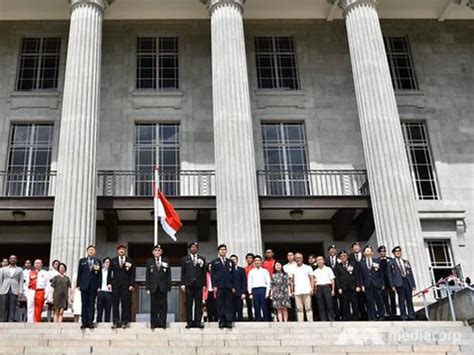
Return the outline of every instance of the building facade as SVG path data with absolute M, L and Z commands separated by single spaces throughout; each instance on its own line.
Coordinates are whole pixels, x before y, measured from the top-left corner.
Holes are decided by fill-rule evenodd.
M 347 250 L 354 241 L 369 245 L 403 246 L 406 257 L 413 262 L 420 289 L 457 268 L 466 276 L 473 276 L 472 248 L 474 178 L 474 75 L 473 2 L 463 0 L 377 1 L 231 0 L 190 1 L 72 0 L 47 0 L 41 6 L 31 1 L 0 1 L 3 10 L 0 16 L 0 254 L 63 260 L 74 268 L 89 243 L 97 244 L 100 256 L 114 255 L 117 242 L 126 242 L 139 267 L 150 253 L 153 236 L 151 185 L 154 167 L 160 167 L 160 187 L 175 206 L 185 224 L 175 244 L 160 231 L 160 241 L 175 264 L 185 254 L 187 241 L 199 240 L 202 254 L 212 259 L 217 243 L 223 242 L 242 259 L 246 253 L 272 247 L 283 258 L 288 250 L 322 254 L 330 243 Z

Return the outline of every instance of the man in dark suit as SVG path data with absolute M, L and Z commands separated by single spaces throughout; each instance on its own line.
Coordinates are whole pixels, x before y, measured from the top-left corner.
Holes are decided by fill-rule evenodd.
M 342 317 L 344 321 L 359 320 L 359 315 L 357 294 L 362 292 L 359 282 L 359 269 L 354 261 L 349 261 L 349 255 L 345 250 L 341 250 L 338 254 L 340 261 L 335 267 L 336 285 L 337 292 L 340 298 L 341 304 Z
M 80 289 L 82 306 L 81 317 L 82 322 L 81 329 L 90 328 L 94 328 L 93 324 L 95 311 L 95 306 L 98 290 L 100 288 L 102 280 L 102 272 L 101 274 L 102 264 L 100 259 L 96 258 L 96 249 L 94 245 L 89 245 L 87 248 L 87 257 L 80 259 L 78 268 L 77 281 L 77 287 Z
M 363 260 L 364 256 L 361 250 L 360 242 L 354 242 L 351 246 L 351 253 L 349 256 L 349 260 L 355 264 L 358 269 L 359 267 L 359 263 Z M 359 318 L 362 320 L 368 320 L 367 309 L 366 298 L 364 292 L 357 293 L 358 302 Z
M 113 324 L 112 329 L 122 326 L 124 329 L 128 327 L 131 319 L 131 297 L 135 282 L 135 268 L 130 258 L 126 254 L 126 248 L 125 244 L 120 244 L 117 248 L 117 257 L 112 259 L 111 268 L 109 275 L 108 285 L 110 285 L 112 290 L 113 306 Z M 120 305 L 121 307 L 121 314 L 120 311 Z
M 166 329 L 167 311 L 167 298 L 168 294 L 171 290 L 172 281 L 171 274 L 171 266 L 168 259 L 162 257 L 163 252 L 160 245 L 155 245 L 152 250 L 153 257 L 147 261 L 146 274 L 146 288 L 147 292 L 150 296 L 150 325 L 151 329 L 158 328 Z
M 387 251 L 385 245 L 380 245 L 377 250 L 379 256 L 381 268 L 383 272 L 384 280 L 384 285 L 383 296 L 386 315 L 388 319 L 394 319 L 396 315 L 396 307 L 395 292 L 392 288 L 389 277 L 389 271 L 388 269 L 391 258 L 386 255 Z
M 182 258 L 181 263 L 181 289 L 185 292 L 186 306 L 186 328 L 203 328 L 202 319 L 202 293 L 206 283 L 206 259 L 198 254 L 199 247 L 197 242 L 192 242 L 188 244 L 189 255 Z M 193 304 L 194 306 L 194 318 L 193 315 Z
M 234 280 L 234 274 L 235 266 L 233 262 L 226 257 L 227 252 L 227 248 L 225 244 L 220 244 L 217 249 L 219 257 L 213 260 L 211 268 L 211 275 L 214 292 L 217 296 L 217 303 L 219 319 L 219 328 L 232 328 L 232 324 L 234 312 L 233 309 Z
M 397 292 L 399 301 L 399 306 L 402 320 L 415 320 L 415 313 L 412 298 L 413 291 L 416 291 L 416 286 L 412 268 L 410 262 L 402 258 L 401 246 L 397 246 L 391 250 L 395 257 L 389 261 L 389 275 L 390 283 L 393 288 L 393 290 Z
M 364 256 L 366 257 L 359 262 L 360 270 L 360 282 L 362 286 L 362 290 L 365 294 L 367 304 L 368 316 L 369 321 L 378 320 L 383 320 L 385 315 L 384 305 L 383 300 L 384 278 L 382 269 L 380 265 L 380 260 L 376 258 L 373 258 L 373 248 L 367 245 L 364 249 Z
M 247 281 L 245 272 L 244 268 L 238 266 L 238 258 L 235 254 L 230 257 L 235 266 L 234 273 L 234 291 L 235 289 L 234 296 L 234 316 L 233 321 L 243 321 L 243 301 L 246 297 L 247 285 Z
M 337 265 L 340 261 L 338 258 L 337 254 L 337 250 L 336 246 L 333 244 L 327 248 L 328 255 L 325 259 L 325 265 L 329 267 L 335 272 L 335 269 Z M 341 308 L 339 300 L 338 294 L 336 291 L 336 294 L 332 297 L 333 303 L 333 307 L 335 320 L 340 320 L 342 316 L 341 315 Z

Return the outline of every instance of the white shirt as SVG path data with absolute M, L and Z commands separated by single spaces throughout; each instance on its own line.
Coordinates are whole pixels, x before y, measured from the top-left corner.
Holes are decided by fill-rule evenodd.
M 362 260 L 362 252 L 358 252 L 360 253 L 355 253 L 354 256 L 355 256 L 355 260 L 358 262 Z
M 338 261 L 337 256 L 335 255 L 333 256 L 329 256 L 329 260 L 330 264 L 331 267 L 335 267 L 337 265 Z
M 294 285 L 294 294 L 297 295 L 310 294 L 311 290 L 311 286 L 310 277 L 312 277 L 313 271 L 309 265 L 303 264 L 300 266 L 296 265 L 293 270 L 292 274 L 289 275 L 293 279 Z
M 289 275 L 293 274 L 294 269 L 296 266 L 297 265 L 296 262 L 291 262 L 293 263 L 288 263 L 283 266 L 283 270 Z
M 261 267 L 258 268 L 256 267 L 249 271 L 249 273 L 247 282 L 248 286 L 248 292 L 251 293 L 253 288 L 264 287 L 266 288 L 266 296 L 268 296 L 270 291 L 270 282 L 271 284 L 270 273 L 265 268 Z
M 333 271 L 330 267 L 324 266 L 321 268 L 316 268 L 313 272 L 313 274 L 315 278 L 316 285 L 320 286 L 323 285 L 330 285 L 335 278 Z
M 108 288 L 107 285 L 107 280 L 108 270 L 104 268 L 102 268 L 102 281 L 100 289 L 100 291 L 111 292 Z

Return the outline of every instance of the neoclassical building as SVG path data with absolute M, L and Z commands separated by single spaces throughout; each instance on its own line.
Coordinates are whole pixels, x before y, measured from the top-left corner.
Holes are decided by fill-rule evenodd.
M 0 256 L 14 253 L 23 258 L 61 259 L 73 270 L 88 244 L 97 244 L 99 256 L 114 255 L 117 242 L 128 242 L 130 255 L 136 260 L 138 281 L 153 241 L 151 184 L 154 166 L 160 168 L 160 187 L 174 205 L 185 224 L 175 244 L 160 231 L 160 242 L 175 265 L 186 252 L 186 242 L 198 239 L 203 255 L 212 259 L 217 243 L 226 243 L 242 260 L 247 252 L 259 252 L 272 247 L 281 259 L 289 250 L 322 255 L 330 244 L 349 250 L 352 243 L 403 247 L 405 257 L 413 262 L 419 288 L 455 271 L 466 276 L 473 276 L 474 118 L 474 3 L 470 0 L 113 0 L 0 0 Z M 146 306 L 143 290 L 139 288 L 137 314 L 144 313 Z M 179 314 L 178 300 L 173 311 Z

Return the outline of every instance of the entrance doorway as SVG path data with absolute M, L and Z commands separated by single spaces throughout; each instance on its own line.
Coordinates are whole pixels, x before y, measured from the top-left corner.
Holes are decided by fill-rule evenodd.
M 22 267 L 24 264 L 25 260 L 31 260 L 32 265 L 36 259 L 41 259 L 43 262 L 43 266 L 45 269 L 49 269 L 50 257 L 50 243 L 36 244 L 30 244 L 10 243 L 8 244 L 0 244 L 1 253 L 0 257 L 7 258 L 11 255 L 16 255 L 18 260 L 18 265 Z
M 295 253 L 298 252 L 302 253 L 306 264 L 308 256 L 312 254 L 324 256 L 324 247 L 322 242 L 298 243 L 293 243 L 269 242 L 265 244 L 265 249 L 272 249 L 275 254 L 275 259 L 280 261 L 286 263 L 287 258 L 286 257 L 287 253 L 291 251 Z
M 149 322 L 150 302 L 150 298 L 146 291 L 145 283 L 146 263 L 149 258 L 152 257 L 152 247 L 149 243 L 145 244 L 141 243 L 129 243 L 128 248 L 128 254 L 134 262 L 136 267 L 136 289 L 132 297 L 132 320 L 138 322 Z M 185 310 L 184 303 L 184 296 L 179 287 L 181 270 L 180 263 L 182 257 L 186 255 L 187 251 L 187 246 L 185 243 L 163 244 L 163 257 L 168 258 L 171 265 L 172 281 L 172 289 L 168 296 L 168 322 L 184 320 L 184 314 Z

